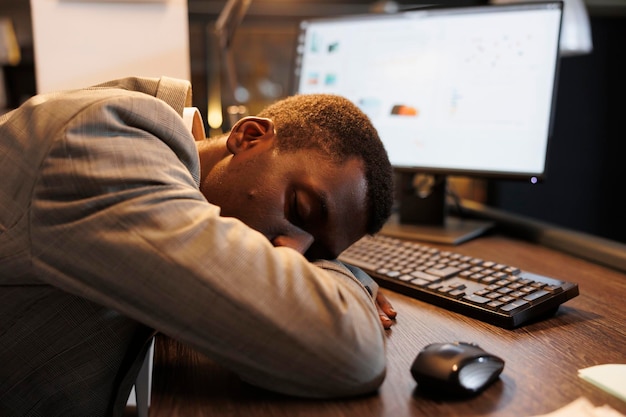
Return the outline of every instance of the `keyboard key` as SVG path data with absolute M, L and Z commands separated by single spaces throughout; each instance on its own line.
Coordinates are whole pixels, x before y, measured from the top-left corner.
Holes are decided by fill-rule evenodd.
M 443 278 L 447 278 L 457 274 L 459 271 L 459 269 L 454 267 L 444 267 L 440 269 L 432 268 L 428 269 L 424 272 Z
M 465 295 L 465 291 L 462 289 L 456 289 L 449 292 L 448 295 L 454 298 L 458 298 L 457 299 L 462 297 Z
M 543 290 L 548 291 L 554 293 L 558 293 L 563 291 L 563 288 L 560 286 L 549 285 L 543 288 L 545 289 Z
M 508 313 L 513 313 L 517 311 L 521 310 L 529 306 L 529 302 L 522 300 L 515 300 L 510 303 L 505 305 L 501 307 L 501 310 Z
M 418 278 L 411 281 L 411 283 L 415 285 L 420 287 L 424 287 L 430 284 L 432 284 L 428 281 L 420 278 Z
M 535 303 L 539 301 L 547 298 L 551 295 L 548 291 L 542 290 L 535 292 L 524 297 L 523 296 L 523 300 L 525 300 L 529 302 Z
M 410 274 L 416 278 L 418 278 L 431 282 L 439 281 L 441 278 L 435 275 L 433 275 L 423 271 L 415 271 Z
M 485 304 L 492 300 L 491 299 L 474 294 L 468 294 L 463 297 L 463 299 L 470 302 L 474 304 Z
M 496 300 L 490 301 L 492 302 L 487 303 L 486 307 L 491 309 L 496 310 L 505 304 L 503 302 Z

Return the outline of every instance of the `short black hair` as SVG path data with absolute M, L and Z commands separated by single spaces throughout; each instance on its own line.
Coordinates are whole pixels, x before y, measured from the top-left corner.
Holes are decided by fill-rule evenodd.
M 257 116 L 272 119 L 276 128 L 277 138 L 277 147 L 279 151 L 291 151 L 301 149 L 315 149 L 321 151 L 337 163 L 342 163 L 355 156 L 363 162 L 367 187 L 366 195 L 368 216 L 366 228 L 367 233 L 373 234 L 379 231 L 390 216 L 393 203 L 393 174 L 386 150 L 369 118 L 351 101 L 341 96 L 329 94 L 303 94 L 288 97 L 269 106 L 260 112 Z

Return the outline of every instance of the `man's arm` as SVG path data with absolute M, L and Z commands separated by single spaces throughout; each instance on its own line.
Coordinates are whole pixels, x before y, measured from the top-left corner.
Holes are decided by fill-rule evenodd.
M 33 262 L 46 282 L 114 309 L 201 350 L 237 372 L 246 381 L 287 394 L 317 397 L 356 395 L 375 390 L 383 381 L 385 369 L 384 336 L 375 306 L 367 290 L 344 268 L 333 266 L 318 267 L 290 248 L 274 248 L 265 237 L 236 220 L 219 217 L 219 208 L 209 204 L 199 192 L 193 176 L 195 144 L 176 113 L 155 99 L 124 96 L 103 100 L 83 109 L 59 132 L 35 190 L 32 211 Z

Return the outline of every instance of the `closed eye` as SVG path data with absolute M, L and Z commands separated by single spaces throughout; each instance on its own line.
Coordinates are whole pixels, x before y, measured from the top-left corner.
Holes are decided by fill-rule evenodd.
M 303 226 L 305 222 L 304 218 L 302 216 L 301 209 L 301 205 L 298 199 L 297 191 L 294 190 L 291 195 L 290 200 L 289 207 L 288 220 L 295 225 L 299 227 Z

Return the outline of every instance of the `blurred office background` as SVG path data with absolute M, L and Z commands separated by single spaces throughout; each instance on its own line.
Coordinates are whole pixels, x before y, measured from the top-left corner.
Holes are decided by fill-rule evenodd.
M 622 188 L 626 180 L 626 124 L 622 121 L 625 111 L 626 79 L 626 2 L 622 0 L 584 0 L 584 7 L 588 13 L 594 49 L 589 53 L 562 57 L 560 64 L 553 137 L 545 182 L 535 185 L 511 181 L 457 178 L 455 183 L 463 197 L 474 199 L 505 210 L 557 225 L 626 243 L 626 222 L 622 213 L 626 198 Z M 187 0 L 190 65 L 189 69 L 194 95 L 194 104 L 204 116 L 207 132 L 217 133 L 229 128 L 229 105 L 243 104 L 245 113 L 254 114 L 266 105 L 291 93 L 294 51 L 299 21 L 305 18 L 368 13 L 378 13 L 432 4 L 483 4 L 486 0 L 433 1 L 311 0 L 253 0 L 248 7 L 229 48 L 238 89 L 234 91 L 223 71 L 224 55 L 213 30 L 227 0 Z M 32 18 L 29 0 L 3 0 L 0 4 L 0 33 L 11 33 L 0 38 L 0 58 L 2 81 L 0 85 L 0 112 L 12 109 L 37 92 L 36 73 L 37 64 L 34 51 Z M 210 103 L 218 101 L 220 123 L 210 127 L 211 114 Z M 92 4 L 101 1 L 112 3 L 123 0 L 89 0 Z M 135 0 L 140 3 L 166 1 L 162 0 Z M 111 22 L 111 31 L 115 30 L 115 22 Z

